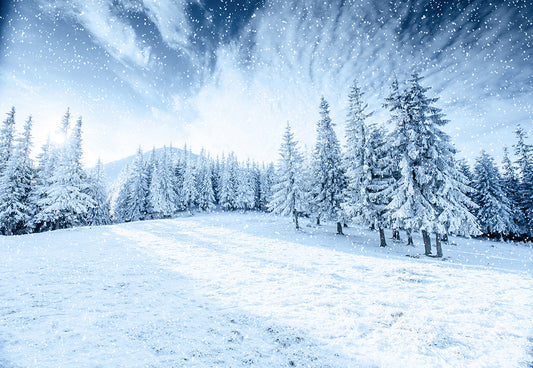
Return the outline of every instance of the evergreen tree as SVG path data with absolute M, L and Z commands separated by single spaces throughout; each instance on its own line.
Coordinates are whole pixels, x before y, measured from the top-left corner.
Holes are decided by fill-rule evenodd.
M 87 176 L 82 166 L 81 161 L 82 152 L 81 143 L 81 131 L 82 121 L 80 117 L 75 125 L 67 143 L 61 151 L 59 163 L 52 176 L 51 184 L 46 190 L 46 194 L 39 204 L 41 210 L 37 216 L 36 221 L 42 224 L 42 229 L 47 230 L 52 230 L 66 228 L 78 225 L 84 225 L 86 222 L 86 217 L 89 209 L 95 205 L 94 201 L 87 193 L 88 185 Z
M 149 188 L 149 194 L 148 199 L 149 203 L 149 207 L 152 212 L 152 218 L 167 218 L 172 216 L 176 210 L 176 204 L 178 201 L 173 179 L 172 170 L 166 148 L 165 146 L 160 160 L 153 159 L 151 174 L 151 180 Z
M 212 178 L 213 178 L 212 165 L 209 159 L 205 155 L 204 149 L 202 150 L 200 155 L 198 173 L 198 206 L 201 210 L 208 211 L 212 211 L 215 207 L 215 199 Z
M 268 205 L 272 200 L 275 170 L 274 165 L 271 163 L 267 165 L 263 165 L 263 168 L 260 173 L 260 184 L 259 188 L 260 192 L 260 200 L 259 209 L 264 211 L 268 209 Z
M 32 193 L 32 202 L 34 206 L 33 229 L 37 232 L 46 229 L 47 226 L 45 222 L 46 218 L 42 213 L 49 202 L 47 198 L 48 196 L 48 190 L 52 184 L 53 176 L 59 161 L 59 151 L 50 143 L 50 137 L 48 137 L 47 141 L 42 147 L 41 153 L 37 157 L 38 165 L 36 171 L 34 189 Z
M 411 87 L 403 93 L 402 103 L 395 113 L 396 126 L 393 133 L 393 152 L 399 156 L 399 167 L 401 174 L 393 189 L 393 198 L 388 207 L 391 212 L 392 222 L 400 223 L 408 230 L 422 230 L 426 255 L 431 255 L 431 245 L 428 232 L 435 232 L 436 236 L 437 256 L 442 256 L 441 235 L 449 230 L 453 232 L 477 232 L 477 225 L 475 219 L 469 211 L 467 206 L 472 204 L 465 194 L 466 189 L 465 180 L 455 166 L 455 150 L 450 142 L 450 137 L 439 128 L 447 123 L 440 109 L 434 106 L 438 99 L 425 96 L 428 89 L 420 85 L 421 78 L 415 72 L 409 82 Z
M 196 180 L 197 175 L 196 166 L 190 154 L 187 154 L 186 163 L 183 182 L 182 193 L 182 199 L 186 209 L 191 213 L 195 207 L 196 208 L 198 201 L 198 196 L 199 196 L 196 185 L 197 179 Z
M 235 201 L 236 191 L 236 172 L 237 162 L 233 153 L 230 153 L 221 169 L 222 173 L 220 179 L 220 204 L 224 210 L 234 210 L 236 207 Z
M 14 151 L 10 156 L 0 177 L 0 232 L 6 235 L 20 234 L 29 233 L 32 229 L 32 223 L 31 219 L 34 214 L 34 206 L 31 201 L 34 182 L 34 171 L 32 161 L 30 157 L 32 120 L 30 115 L 25 125 L 23 135 L 17 139 Z
M 505 145 L 503 148 L 502 171 L 502 188 L 509 202 L 513 216 L 513 221 L 517 226 L 517 233 L 511 235 L 518 235 L 525 232 L 524 228 L 525 224 L 524 214 L 520 205 L 520 187 L 515 168 L 510 158 L 508 149 Z
M 516 163 L 519 175 L 518 198 L 517 200 L 522 212 L 524 216 L 524 221 L 523 221 L 526 234 L 530 237 L 533 237 L 533 149 L 531 145 L 526 143 L 527 135 L 524 129 L 518 126 L 515 132 L 518 141 L 514 144 L 515 154 L 517 158 Z
M 342 168 L 340 148 L 329 113 L 329 106 L 325 99 L 322 97 L 320 105 L 320 112 L 321 118 L 317 125 L 317 136 L 314 154 L 312 198 L 317 211 L 318 219 L 323 218 L 327 220 L 333 220 L 337 222 L 337 234 L 343 234 L 342 227 L 345 217 L 341 205 L 343 201 L 343 192 L 346 184 L 345 175 Z
M 0 130 L 0 176 L 7 165 L 8 162 L 13 153 L 13 144 L 15 125 L 15 109 L 13 106 L 10 111 L 7 115 L 7 117 L 4 121 Z
M 148 200 L 148 190 L 144 159 L 140 146 L 135 158 L 131 166 L 127 168 L 127 173 L 119 190 L 114 209 L 114 216 L 117 221 L 123 221 L 128 222 L 133 221 L 144 220 L 147 218 Z
M 98 159 L 96 167 L 89 173 L 88 182 L 89 183 L 87 193 L 94 201 L 94 206 L 88 209 L 88 212 L 86 218 L 87 225 L 106 225 L 111 223 L 110 214 L 110 205 L 108 199 L 106 188 L 104 170 L 103 165 L 100 159 Z
M 286 128 L 283 139 L 280 149 L 280 157 L 277 168 L 277 178 L 276 183 L 272 189 L 273 193 L 271 202 L 269 204 L 269 209 L 273 212 L 286 216 L 291 214 L 297 230 L 300 228 L 298 220 L 298 215 L 305 210 L 307 202 L 306 193 L 302 190 L 301 173 L 301 166 L 302 158 L 288 122 Z
M 236 209 L 240 209 L 244 211 L 252 209 L 255 207 L 255 184 L 253 178 L 253 173 L 249 161 L 248 161 L 246 166 L 238 168 L 237 173 L 237 183 L 236 190 L 235 205 Z
M 495 236 L 499 238 L 504 235 L 516 232 L 517 228 L 513 220 L 513 216 L 510 204 L 502 187 L 502 180 L 492 157 L 483 150 L 480 155 L 476 160 L 476 164 L 474 168 L 474 178 L 473 185 L 475 190 L 474 199 L 479 207 L 476 213 L 479 222 L 483 233 L 489 236 Z

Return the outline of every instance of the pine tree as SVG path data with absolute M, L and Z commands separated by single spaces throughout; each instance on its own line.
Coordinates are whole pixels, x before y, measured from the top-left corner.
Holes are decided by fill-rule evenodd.
M 340 148 L 329 113 L 329 106 L 325 99 L 322 97 L 320 105 L 320 112 L 321 118 L 317 125 L 317 136 L 314 154 L 312 198 L 317 211 L 318 219 L 323 218 L 327 220 L 333 220 L 337 222 L 337 234 L 343 234 L 342 227 L 342 222 L 346 219 L 341 206 L 343 199 L 343 192 L 346 184 L 345 175 L 342 168 Z
M 516 232 L 517 228 L 513 220 L 513 216 L 510 204 L 502 187 L 502 180 L 492 157 L 483 150 L 480 155 L 476 160 L 476 164 L 474 170 L 474 177 L 473 186 L 475 190 L 474 199 L 479 207 L 476 213 L 479 222 L 483 233 L 489 236 L 495 236 L 499 238 L 507 234 Z
M 34 216 L 32 220 L 34 231 L 38 232 L 47 228 L 46 218 L 42 213 L 49 202 L 47 198 L 48 196 L 48 190 L 52 184 L 53 176 L 58 164 L 59 158 L 59 151 L 54 147 L 50 141 L 50 137 L 48 137 L 47 141 L 42 147 L 41 153 L 37 157 L 38 165 L 36 171 L 34 189 L 32 193 L 32 203 L 34 206 Z
M 524 226 L 526 234 L 530 237 L 533 237 L 533 149 L 531 145 L 526 143 L 527 135 L 524 129 L 519 126 L 518 125 L 515 131 L 517 141 L 514 146 L 516 158 L 516 165 L 518 168 L 519 177 L 518 198 L 518 203 L 524 216 Z
M 34 182 L 34 171 L 32 161 L 30 157 L 32 120 L 30 116 L 26 122 L 22 136 L 17 139 L 13 154 L 10 155 L 5 167 L 0 177 L 0 232 L 6 235 L 20 234 L 29 233 L 32 229 L 32 218 L 35 206 L 32 203 L 32 194 Z
M 160 160 L 153 159 L 151 174 L 151 180 L 148 199 L 149 203 L 149 207 L 152 212 L 152 218 L 167 218 L 172 216 L 176 211 L 176 204 L 178 201 L 173 178 L 171 165 L 170 165 L 166 147 L 164 147 Z
M 524 225 L 525 227 L 525 221 L 524 214 L 520 205 L 520 187 L 515 168 L 510 158 L 508 149 L 505 145 L 503 148 L 502 171 L 502 188 L 509 202 L 513 217 L 513 221 L 517 226 L 517 233 L 511 236 L 518 235 L 525 233 Z
M 4 121 L 0 130 L 0 176 L 7 165 L 8 162 L 13 153 L 13 144 L 15 125 L 15 109 L 13 106 L 10 111 L 7 115 L 7 117 Z
M 272 212 L 286 216 L 288 215 L 292 216 L 297 230 L 300 229 L 298 218 L 299 214 L 304 211 L 308 201 L 306 194 L 302 188 L 301 165 L 302 161 L 302 157 L 300 153 L 289 124 L 288 122 L 283 137 L 283 141 L 279 150 L 280 158 L 278 162 L 276 173 L 276 182 L 272 189 L 273 193 L 271 202 L 269 204 L 269 208 Z
M 198 187 L 198 206 L 201 210 L 208 211 L 212 211 L 215 207 L 215 199 L 212 179 L 213 177 L 212 166 L 210 161 L 205 155 L 204 149 L 202 150 L 200 156 L 199 164 Z
M 227 158 L 224 164 L 221 168 L 220 187 L 220 204 L 225 211 L 234 210 L 236 207 L 235 201 L 236 191 L 236 176 L 237 162 L 233 153 L 230 153 Z
M 253 178 L 253 173 L 252 171 L 249 160 L 245 166 L 241 167 L 237 170 L 237 181 L 235 203 L 236 208 L 244 211 L 249 210 L 254 208 L 255 204 L 255 184 Z
M 91 197 L 94 202 L 94 206 L 90 207 L 86 217 L 86 221 L 88 225 L 106 225 L 111 223 L 110 214 L 110 207 L 107 195 L 103 165 L 100 159 L 98 159 L 96 166 L 88 175 L 88 187 L 87 194 Z
M 186 163 L 183 182 L 182 191 L 182 199 L 186 209 L 191 213 L 196 208 L 198 200 L 198 192 L 196 184 L 197 178 L 196 180 L 197 175 L 196 166 L 194 161 L 190 154 L 187 154 Z
M 260 184 L 259 188 L 260 194 L 260 200 L 259 209 L 265 211 L 268 209 L 268 205 L 272 200 L 275 170 L 273 164 L 269 163 L 268 165 L 264 165 L 260 173 Z
M 436 238 L 437 256 L 442 256 L 441 235 L 447 231 L 476 233 L 477 225 L 467 206 L 471 204 L 465 193 L 468 189 L 464 184 L 465 180 L 455 166 L 455 150 L 450 142 L 450 137 L 439 128 L 447 123 L 440 109 L 434 106 L 438 99 L 425 96 L 428 89 L 420 85 L 421 78 L 415 72 L 409 81 L 410 87 L 403 94 L 402 103 L 395 113 L 396 126 L 393 133 L 392 151 L 399 156 L 399 167 L 401 174 L 393 189 L 394 195 L 388 208 L 391 212 L 392 223 L 399 223 L 409 230 L 422 230 L 426 255 L 431 255 L 431 245 L 428 232 L 435 232 Z
M 39 205 L 42 209 L 37 216 L 36 221 L 43 224 L 42 229 L 47 230 L 52 230 L 66 228 L 85 224 L 88 210 L 96 204 L 91 197 L 87 194 L 88 184 L 87 176 L 82 166 L 81 161 L 82 152 L 81 143 L 81 131 L 82 121 L 80 117 L 75 125 L 67 143 L 61 151 L 58 165 L 52 176 L 51 184 L 46 190 L 46 195 L 42 200 Z
M 141 148 L 139 146 L 135 159 L 124 176 L 123 182 L 119 190 L 114 208 L 114 216 L 117 221 L 124 221 L 126 222 L 144 220 L 147 218 L 148 200 L 148 190 L 145 165 Z

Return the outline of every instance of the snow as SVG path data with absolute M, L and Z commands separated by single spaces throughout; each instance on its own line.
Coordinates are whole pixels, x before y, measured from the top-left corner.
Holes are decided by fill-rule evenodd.
M 390 247 L 379 248 L 378 234 L 356 226 L 345 229 L 346 236 L 336 236 L 334 224 L 316 227 L 303 220 L 303 231 L 296 232 L 287 218 L 257 213 L 213 213 L 173 219 L 139 222 L 99 227 L 78 228 L 38 234 L 0 238 L 0 367 L 231 367 L 244 366 L 267 367 L 388 367 L 392 366 L 457 367 L 522 367 L 532 363 L 533 309 L 533 251 L 531 246 L 451 237 L 451 245 L 444 245 L 444 260 L 425 257 L 420 237 L 414 236 L 415 248 L 388 240 Z

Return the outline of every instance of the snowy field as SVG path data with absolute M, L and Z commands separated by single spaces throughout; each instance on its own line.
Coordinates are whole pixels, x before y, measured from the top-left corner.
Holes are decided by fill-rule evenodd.
M 347 237 L 334 236 L 334 226 L 305 227 L 296 233 L 287 219 L 263 214 L 217 214 L 141 222 L 94 228 L 82 228 L 16 237 L 0 237 L 0 367 L 243 367 L 531 367 L 533 359 L 533 248 L 522 245 L 453 238 L 450 245 L 444 245 L 445 260 L 417 256 L 424 252 L 420 238 L 415 237 L 416 248 L 389 242 L 390 248 L 379 249 L 378 234 L 356 227 L 346 229 Z

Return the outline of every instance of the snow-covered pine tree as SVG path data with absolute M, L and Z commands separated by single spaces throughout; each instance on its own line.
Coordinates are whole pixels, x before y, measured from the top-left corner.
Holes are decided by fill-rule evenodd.
M 275 176 L 275 171 L 273 162 L 267 165 L 263 165 L 262 169 L 260 172 L 260 184 L 259 188 L 260 194 L 260 199 L 259 210 L 266 211 L 271 200 L 273 195 L 272 190 L 274 184 Z
M 517 226 L 517 233 L 511 235 L 512 238 L 525 233 L 524 214 L 520 205 L 520 186 L 515 167 L 510 159 L 508 147 L 504 146 L 503 149 L 503 156 L 501 169 L 502 188 L 506 195 L 513 215 L 513 221 Z
M 440 109 L 434 106 L 438 99 L 425 96 L 428 89 L 420 85 L 421 76 L 414 72 L 409 82 L 410 86 L 403 95 L 403 111 L 399 112 L 396 126 L 393 133 L 393 151 L 400 156 L 399 167 L 402 175 L 393 188 L 393 198 L 388 207 L 391 212 L 391 219 L 404 225 L 406 229 L 422 230 L 426 255 L 431 255 L 431 245 L 428 232 L 435 232 L 436 238 L 437 256 L 442 256 L 441 235 L 446 232 L 448 227 L 451 232 L 477 232 L 477 225 L 467 206 L 471 203 L 465 193 L 467 189 L 462 176 L 455 166 L 455 150 L 450 141 L 450 137 L 439 128 L 447 123 Z
M 186 161 L 182 190 L 182 199 L 186 210 L 187 210 L 192 214 L 193 209 L 197 208 L 198 198 L 198 192 L 196 184 L 197 180 L 197 172 L 196 163 L 191 154 L 187 152 L 186 157 Z
M 172 173 L 172 168 L 169 161 L 169 156 L 165 146 L 159 161 L 154 156 L 151 177 L 151 182 L 149 188 L 149 194 L 148 199 L 149 203 L 149 207 L 152 212 L 152 218 L 167 218 L 172 216 L 176 211 L 177 196 Z
M 515 154 L 517 158 L 516 165 L 518 168 L 519 177 L 518 198 L 519 205 L 524 215 L 524 228 L 528 237 L 533 237 L 533 149 L 532 145 L 526 143 L 527 133 L 521 126 L 517 126 L 515 132 L 517 141 L 514 146 Z
M 6 118 L 3 122 L 0 131 L 0 174 L 3 172 L 9 160 L 13 153 L 13 143 L 15 127 L 15 109 L 16 108 L 12 107 Z
M 198 173 L 198 206 L 201 210 L 206 211 L 212 211 L 215 207 L 215 201 L 213 185 L 212 179 L 213 177 L 211 160 L 207 157 L 203 148 L 200 155 Z
M 474 169 L 474 175 L 473 186 L 475 190 L 474 195 L 474 199 L 478 206 L 476 214 L 483 233 L 489 236 L 494 236 L 500 238 L 510 233 L 514 233 L 517 229 L 516 225 L 513 221 L 513 214 L 508 200 L 502 187 L 502 180 L 492 157 L 483 150 L 477 159 Z
M 60 158 L 58 164 L 52 176 L 51 184 L 47 189 L 46 195 L 42 200 L 39 206 L 41 210 L 36 217 L 36 221 L 42 224 L 42 230 L 51 230 L 67 228 L 78 225 L 84 225 L 86 221 L 86 216 L 89 209 L 95 205 L 94 201 L 87 193 L 88 184 L 87 177 L 81 163 L 82 150 L 81 143 L 81 131 L 82 121 L 79 117 L 68 140 L 60 153 Z
M 268 206 L 272 212 L 286 216 L 292 215 L 296 230 L 300 229 L 298 218 L 299 214 L 305 211 L 308 201 L 306 194 L 303 190 L 301 172 L 302 157 L 300 153 L 289 124 L 288 121 L 279 152 L 280 156 L 276 170 L 276 181 L 272 188 L 272 199 Z
M 144 220 L 147 218 L 148 198 L 148 191 L 145 164 L 141 148 L 139 146 L 135 159 L 129 168 L 122 185 L 119 190 L 114 208 L 114 217 L 116 221 L 125 222 Z
M 106 188 L 103 164 L 99 158 L 96 165 L 89 173 L 88 178 L 88 185 L 87 194 L 94 200 L 94 206 L 89 209 L 86 218 L 87 225 L 106 225 L 111 223 L 110 214 L 110 206 Z
M 383 106 L 385 108 L 389 111 L 390 115 L 388 122 L 390 126 L 395 127 L 402 125 L 405 110 L 404 107 L 404 97 L 399 88 L 399 83 L 395 74 L 390 87 L 389 95 L 385 99 Z M 394 129 L 388 138 L 390 169 L 392 173 L 391 177 L 396 184 L 401 178 L 400 162 L 401 156 L 400 152 L 396 152 L 397 147 L 392 143 L 395 142 Z M 407 245 L 413 245 L 412 234 L 412 229 L 406 228 L 399 218 L 392 219 L 391 217 L 390 225 L 392 229 L 393 237 L 396 241 L 400 241 L 400 229 L 404 228 L 407 234 Z
M 59 160 L 59 152 L 52 144 L 49 136 L 46 142 L 42 147 L 41 151 L 37 157 L 37 161 L 38 163 L 35 175 L 35 183 L 31 201 L 34 206 L 34 214 L 32 227 L 36 233 L 46 228 L 46 224 L 39 220 L 44 218 L 41 214 L 47 202 L 46 198 L 48 195 L 48 188 L 52 185 L 53 175 Z
M 242 166 L 238 168 L 237 173 L 237 180 L 235 204 L 236 208 L 244 211 L 252 209 L 255 207 L 255 186 L 252 169 L 249 161 L 247 161 L 247 164 Z
M 337 224 L 337 234 L 343 234 L 342 228 L 342 224 L 345 220 L 345 215 L 342 209 L 341 205 L 343 201 L 343 192 L 346 185 L 345 175 L 342 168 L 340 146 L 334 130 L 334 126 L 329 114 L 329 105 L 323 96 L 320 103 L 320 114 L 321 118 L 317 124 L 317 135 L 314 153 L 313 170 L 312 199 L 316 208 L 318 218 L 335 221 Z
M 30 157 L 32 119 L 30 115 L 25 124 L 23 134 L 16 141 L 13 154 L 9 156 L 9 158 L 4 169 L 0 175 L 0 233 L 7 235 L 12 235 L 28 233 L 32 231 L 32 219 L 35 207 L 32 202 L 32 194 L 34 182 L 34 170 L 32 160 Z
M 220 198 L 219 202 L 223 209 L 227 211 L 230 210 L 234 210 L 236 207 L 235 200 L 236 202 L 236 177 L 237 161 L 232 151 L 232 153 L 229 154 L 221 168 L 220 187 Z
M 348 98 L 348 111 L 345 135 L 346 141 L 346 146 L 345 153 L 343 157 L 343 167 L 346 174 L 347 183 L 344 189 L 344 201 L 342 205 L 347 216 L 351 219 L 357 219 L 363 209 L 364 198 L 362 197 L 366 183 L 364 182 L 372 180 L 369 176 L 365 176 L 363 170 L 370 170 L 368 164 L 371 147 L 370 136 L 371 132 L 365 120 L 373 114 L 366 112 L 368 105 L 364 103 L 362 98 L 363 93 L 358 86 L 355 80 Z

